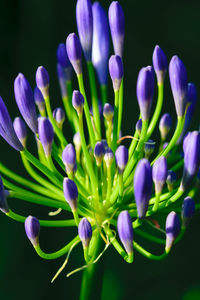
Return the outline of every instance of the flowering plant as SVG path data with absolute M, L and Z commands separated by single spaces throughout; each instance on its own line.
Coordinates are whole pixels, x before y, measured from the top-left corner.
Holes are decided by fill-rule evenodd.
M 85 265 L 67 274 L 67 277 L 84 268 L 84 278 L 87 278 L 87 272 L 94 272 L 96 263 L 111 244 L 125 261 L 131 264 L 134 260 L 134 250 L 152 260 L 161 260 L 167 256 L 173 244 L 182 238 L 186 227 L 194 212 L 194 197 L 198 189 L 198 178 L 196 186 L 194 180 L 200 164 L 200 137 L 197 131 L 186 134 L 197 97 L 195 85 L 187 81 L 186 69 L 182 61 L 175 55 L 171 60 L 169 66 L 170 82 L 177 115 L 177 124 L 176 129 L 170 141 L 165 143 L 172 125 L 170 114 L 165 114 L 161 117 L 159 125 L 161 137 L 160 146 L 150 139 L 159 120 L 162 108 L 164 82 L 167 69 L 167 59 L 161 48 L 156 45 L 153 55 L 153 67 L 149 66 L 141 69 L 137 82 L 137 96 L 140 112 L 134 136 L 124 136 L 120 133 L 123 109 L 123 82 L 124 72 L 123 68 L 124 24 L 124 15 L 119 2 L 112 2 L 109 9 L 108 18 L 103 8 L 97 2 L 92 5 L 90 1 L 77 0 L 76 16 L 79 38 L 73 33 L 67 37 L 66 45 L 60 44 L 57 51 L 57 68 L 64 108 L 57 108 L 52 112 L 49 95 L 49 76 L 45 67 L 39 67 L 36 73 L 36 86 L 34 94 L 24 74 L 19 74 L 15 80 L 14 87 L 16 101 L 23 119 L 18 117 L 12 122 L 2 98 L 0 98 L 0 134 L 11 146 L 19 152 L 27 172 L 33 177 L 33 181 L 29 181 L 10 170 L 1 163 L 0 170 L 2 175 L 0 200 L 1 210 L 9 217 L 17 221 L 24 222 L 26 233 L 38 255 L 45 259 L 55 259 L 67 253 L 64 264 L 55 275 L 54 280 L 65 266 L 73 248 L 82 242 Z M 15 198 L 55 208 L 58 210 L 50 213 L 51 217 L 63 210 L 72 212 L 73 218 L 65 220 L 39 220 L 31 215 L 27 218 L 13 212 L 7 202 L 8 198 Z M 61 249 L 53 253 L 46 253 L 40 247 L 39 238 L 40 226 L 61 227 L 78 226 L 78 235 Z M 166 246 L 162 255 L 153 255 L 137 243 L 134 234 Z M 82 64 L 82 50 L 83 50 L 88 69 L 91 92 L 92 107 L 90 111 L 84 86 Z M 30 153 L 26 144 L 27 131 L 24 120 L 34 134 L 38 148 L 38 159 Z M 68 143 L 62 129 L 65 118 L 65 111 L 74 132 L 73 144 Z M 114 107 L 108 103 L 107 94 L 108 68 L 113 85 L 114 95 Z M 167 215 L 165 233 L 151 216 L 156 217 L 160 212 Z M 155 111 L 151 117 L 151 106 L 153 98 L 155 76 L 157 80 L 158 96 Z M 79 90 L 72 92 L 72 69 L 76 73 L 79 86 Z M 115 54 L 109 58 L 109 30 L 110 30 Z M 165 234 L 167 239 L 151 235 L 148 231 L 148 226 L 153 227 L 158 234 Z M 83 285 L 81 292 L 81 299 L 89 299 L 87 285 Z M 94 69 L 101 89 L 101 102 L 98 98 Z M 131 137 L 129 149 L 122 145 L 123 141 Z M 175 173 L 183 167 L 183 175 L 178 180 Z M 88 139 L 84 128 L 84 115 L 88 131 Z M 181 211 L 182 224 L 177 213 Z M 181 207 L 180 200 L 186 196 Z M 35 103 L 40 115 L 38 119 Z M 185 135 L 183 143 L 183 158 L 181 144 Z

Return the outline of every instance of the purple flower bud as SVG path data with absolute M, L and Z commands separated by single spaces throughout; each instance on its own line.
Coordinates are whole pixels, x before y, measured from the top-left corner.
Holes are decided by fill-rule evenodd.
M 165 140 L 172 126 L 172 120 L 170 114 L 166 113 L 161 117 L 159 125 L 160 135 L 161 133 L 161 139 L 164 140 Z
M 59 107 L 55 109 L 54 108 L 53 115 L 54 119 L 55 119 L 58 126 L 58 127 L 62 128 L 63 123 L 65 120 L 65 113 L 63 109 Z
M 107 168 L 111 166 L 114 159 L 114 155 L 112 150 L 108 147 L 105 151 L 104 160 L 106 164 Z
M 125 19 L 123 10 L 121 6 L 118 2 L 119 1 L 113 1 L 110 6 L 108 11 L 109 21 L 111 33 L 113 44 L 115 54 L 120 56 L 121 58 L 123 54 L 124 39 L 125 33 Z
M 197 98 L 197 92 L 196 87 L 194 83 L 188 83 L 187 88 L 187 102 L 192 104 L 196 104 Z
M 26 147 L 27 131 L 27 129 L 25 123 L 20 117 L 16 117 L 14 120 L 13 125 L 15 132 L 18 138 L 23 146 Z
M 109 60 L 109 70 L 110 76 L 112 80 L 113 86 L 114 91 L 118 91 L 120 88 L 121 83 L 123 76 L 123 65 L 121 57 L 118 55 L 112 55 Z
M 107 103 L 104 105 L 103 114 L 104 118 L 109 122 L 110 121 L 112 121 L 114 114 L 114 110 L 111 104 Z
M 175 240 L 179 234 L 180 232 L 180 221 L 178 216 L 173 210 L 172 212 L 168 214 L 166 221 L 166 245 L 165 249 L 167 253 L 169 252 Z
M 137 84 L 137 90 L 136 88 L 138 102 L 140 109 L 141 115 L 143 120 L 148 120 L 150 116 L 150 111 L 153 98 L 154 88 L 154 72 L 152 67 L 150 66 L 149 66 L 141 69 L 138 75 Z
M 78 116 L 80 114 L 82 114 L 84 105 L 84 98 L 82 94 L 77 90 L 75 90 L 73 91 L 72 100 L 72 104 L 74 108 L 77 112 Z
M 90 0 L 78 0 L 76 6 L 76 19 L 78 31 L 79 36 L 81 44 L 85 57 L 86 61 L 91 61 L 92 44 L 93 32 L 93 22 L 92 9 L 92 5 Z
M 34 99 L 33 93 L 29 83 L 25 77 L 22 73 L 19 73 L 14 82 L 14 90 L 16 102 L 20 111 L 20 112 L 30 129 L 35 133 L 39 132 L 38 131 L 37 117 Z
M 76 161 L 76 152 L 73 145 L 72 144 L 68 144 L 65 148 L 62 153 L 62 160 L 66 168 L 67 174 L 69 174 L 73 172 Z
M 73 138 L 73 142 L 75 146 L 77 152 L 78 151 L 81 149 L 81 142 L 80 133 L 78 132 L 74 134 Z
M 97 166 L 100 166 L 102 162 L 105 152 L 105 148 L 103 143 L 101 142 L 97 142 L 94 149 L 94 158 L 95 156 Z
M 182 221 L 182 225 L 183 227 L 187 227 L 189 222 L 193 216 L 195 212 L 195 205 L 194 200 L 190 197 L 186 197 L 183 202 L 182 207 L 181 215 Z
M 128 212 L 129 211 L 123 211 L 119 214 L 118 218 L 117 223 L 118 234 L 121 241 L 127 253 L 129 254 L 133 252 L 133 230 L 131 218 Z
M 68 178 L 64 178 L 63 185 L 64 196 L 70 207 L 71 207 L 72 211 L 73 212 L 77 210 L 77 204 L 78 192 L 77 187 L 75 183 L 75 182 Z
M 25 231 L 28 238 L 34 247 L 37 247 L 39 245 L 39 241 L 40 225 L 39 221 L 36 217 L 30 216 L 26 218 L 25 223 Z
M 184 156 L 184 171 L 181 184 L 181 190 L 185 190 L 190 183 L 194 176 L 197 172 L 199 168 L 200 164 L 200 133 L 196 131 L 194 131 L 189 134 L 188 134 L 184 140 L 183 146 Z
M 84 248 L 87 248 L 89 245 L 90 241 L 92 237 L 92 228 L 90 222 L 86 219 L 88 218 L 82 218 L 78 226 L 78 233 L 81 240 Z
M 149 201 L 151 197 L 152 189 L 152 172 L 150 164 L 148 160 L 146 159 L 141 159 L 138 164 L 135 171 L 134 180 L 134 192 L 138 215 L 139 218 L 144 218 L 146 214 L 148 207 Z
M 171 192 L 173 190 L 174 184 L 176 181 L 177 177 L 175 172 L 171 170 L 168 170 L 168 173 L 166 181 L 168 188 L 169 191 Z
M 45 105 L 44 98 L 41 92 L 38 88 L 37 85 L 34 90 L 34 97 L 35 103 L 37 106 L 40 113 L 40 114 L 44 112 L 45 110 Z
M 79 39 L 75 33 L 72 33 L 68 35 L 66 42 L 66 48 L 68 57 L 73 67 L 76 74 L 78 75 L 82 74 L 82 65 L 81 61 L 82 57 L 81 45 Z
M 146 158 L 148 159 L 154 151 L 155 149 L 155 142 L 153 140 L 149 139 L 145 144 L 144 146 L 145 158 Z
M 71 65 L 67 54 L 66 47 L 64 43 L 60 43 L 58 46 L 57 51 L 57 59 L 58 63 L 61 67 L 65 69 L 70 68 L 71 68 Z
M 95 2 L 92 7 L 93 19 L 93 33 L 92 54 L 92 61 L 95 68 L 100 85 L 105 85 L 107 84 L 108 74 L 108 68 L 109 48 L 109 44 L 110 40 L 109 33 L 109 28 L 107 16 L 103 8 L 99 2 Z
M 129 155 L 128 150 L 125 146 L 122 145 L 118 147 L 115 153 L 115 158 L 119 173 L 123 173 L 124 170 L 128 162 Z
M 107 150 L 108 146 L 107 142 L 104 138 L 101 142 L 103 143 L 105 150 Z
M 9 212 L 9 208 L 8 206 L 6 193 L 4 188 L 1 176 L 0 177 L 0 209 L 4 214 L 5 212 L 5 214 Z
M 43 95 L 44 99 L 49 97 L 49 75 L 46 69 L 42 66 L 38 67 L 38 68 L 36 72 L 36 83 L 38 88 L 39 88 Z
M 42 144 L 45 154 L 47 157 L 51 155 L 53 139 L 54 139 L 54 134 L 53 127 L 51 123 L 48 118 L 43 117 L 39 117 L 38 120 L 38 130 L 39 138 Z
M 185 112 L 186 101 L 187 97 L 187 74 L 186 69 L 183 63 L 178 57 L 179 56 L 173 56 L 170 62 L 169 67 L 169 74 L 171 87 L 173 96 L 175 103 L 176 112 L 178 116 L 183 116 Z
M 168 65 L 166 56 L 162 49 L 157 45 L 156 46 L 153 53 L 153 65 L 157 78 L 158 84 L 162 84 L 164 82 L 165 76 L 167 69 Z
M 158 158 L 153 165 L 152 171 L 152 175 L 155 186 L 155 189 L 156 193 L 161 193 L 167 178 L 168 172 L 167 165 L 167 161 L 165 157 L 163 156 L 162 156 Z
M 140 136 L 141 133 L 142 127 L 142 119 L 139 119 L 136 124 L 136 130 Z
M 16 150 L 18 151 L 22 151 L 23 149 L 23 147 L 16 135 L 10 116 L 6 107 L 4 103 L 2 98 L 0 96 L 0 134 L 6 141 L 9 144 Z

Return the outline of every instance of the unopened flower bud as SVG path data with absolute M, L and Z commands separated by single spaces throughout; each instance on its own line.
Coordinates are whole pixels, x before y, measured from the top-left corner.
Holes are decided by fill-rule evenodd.
M 103 143 L 101 142 L 97 142 L 94 149 L 94 158 L 95 156 L 97 166 L 100 166 L 104 157 L 105 152 L 105 148 Z
M 161 139 L 164 141 L 166 138 L 172 126 L 172 120 L 170 114 L 166 113 L 161 117 L 159 125 L 160 135 L 161 133 Z
M 48 118 L 43 117 L 39 117 L 38 120 L 38 131 L 40 142 L 41 142 L 46 156 L 48 157 L 51 155 L 53 139 L 54 139 L 54 134 L 53 127 L 51 123 Z
M 112 150 L 110 150 L 112 149 L 108 147 L 105 151 L 104 160 L 106 164 L 106 166 L 107 168 L 111 166 L 114 159 L 114 155 Z
M 73 145 L 72 144 L 68 144 L 65 148 L 62 153 L 62 160 L 66 168 L 67 174 L 73 173 L 75 164 L 76 162 L 76 152 Z
M 138 164 L 135 171 L 134 178 L 134 192 L 138 215 L 139 218 L 144 218 L 146 214 L 151 196 L 152 190 L 152 172 L 150 164 L 148 160 L 146 159 L 141 159 Z
M 139 73 L 137 81 L 137 90 L 136 88 L 138 102 L 140 110 L 141 115 L 143 120 L 148 120 L 150 116 L 150 111 L 153 98 L 154 88 L 154 72 L 152 67 L 151 66 L 147 66 L 149 67 L 142 68 Z
M 78 115 L 81 115 L 83 111 L 84 103 L 84 98 L 82 94 L 77 90 L 75 91 L 73 91 L 72 100 L 72 104 L 74 108 L 77 112 Z
M 3 184 L 1 176 L 0 177 L 0 209 L 4 214 L 5 212 L 5 214 L 9 212 L 9 209 L 7 201 L 7 197 Z
M 68 57 L 73 67 L 76 74 L 78 75 L 82 74 L 82 54 L 81 45 L 79 39 L 75 33 L 72 33 L 68 35 L 66 42 L 66 48 Z
M 28 238 L 34 247 L 37 247 L 39 245 L 39 241 L 40 225 L 39 221 L 36 217 L 30 216 L 26 218 L 25 223 L 25 231 Z
M 118 55 L 112 55 L 109 60 L 109 70 L 110 76 L 112 80 L 113 86 L 114 91 L 119 91 L 120 87 L 124 72 L 123 69 L 123 65 L 121 57 Z
M 65 198 L 72 210 L 72 212 L 76 211 L 77 210 L 77 206 L 78 190 L 76 185 L 75 182 L 68 178 L 64 178 L 63 185 L 63 189 Z
M 23 146 L 26 147 L 27 133 L 27 129 L 24 121 L 20 117 L 16 117 L 14 120 L 13 125 L 15 132 L 18 138 Z
M 155 142 L 153 140 L 149 139 L 145 144 L 144 146 L 145 158 L 149 159 L 149 158 L 154 151 L 155 149 Z
M 104 105 L 103 114 L 104 118 L 109 122 L 110 121 L 112 121 L 114 114 L 114 110 L 111 104 L 107 103 Z
M 41 91 L 44 98 L 45 99 L 49 97 L 49 75 L 46 69 L 42 66 L 38 67 L 38 68 L 36 72 L 36 82 L 37 86 L 40 90 Z
M 166 244 L 165 251 L 168 253 L 170 250 L 174 242 L 178 235 L 179 235 L 181 226 L 180 225 L 180 221 L 178 216 L 173 210 L 172 212 L 168 214 L 166 221 Z
M 128 149 L 124 146 L 122 145 L 118 147 L 115 153 L 115 157 L 116 163 L 119 173 L 123 173 L 126 166 L 128 162 L 129 155 L 128 153 Z
M 168 188 L 168 189 L 171 193 L 172 190 L 173 192 L 174 184 L 176 181 L 177 177 L 175 172 L 171 170 L 168 170 L 168 173 L 166 181 Z
M 89 245 L 90 241 L 92 237 L 92 228 L 90 222 L 86 219 L 88 218 L 84 218 L 79 222 L 78 229 L 78 233 L 83 245 L 83 248 L 87 248 Z
M 153 65 L 157 78 L 157 80 L 158 84 L 162 84 L 164 82 L 165 76 L 167 69 L 168 65 L 166 56 L 162 49 L 157 45 L 156 46 L 153 53 Z
M 56 121 L 58 127 L 61 128 L 62 128 L 63 124 L 65 120 L 65 113 L 63 109 L 59 107 L 55 109 L 54 108 L 53 115 L 53 116 Z
M 37 85 L 34 90 L 34 96 L 35 104 L 36 104 L 41 115 L 44 113 L 45 109 L 45 105 L 44 98 L 41 92 L 38 88 Z
M 139 119 L 136 124 L 136 130 L 140 136 L 141 133 L 142 127 L 142 119 Z
M 71 68 L 72 67 L 68 57 L 66 49 L 66 45 L 64 43 L 60 43 L 58 46 L 57 51 L 57 61 L 60 66 L 65 69 Z
M 128 211 L 123 211 L 119 214 L 118 218 L 117 223 L 118 234 L 121 241 L 127 253 L 129 254 L 133 252 L 133 232 L 132 221 Z
M 195 212 L 195 205 L 194 200 L 190 197 L 186 197 L 183 202 L 182 206 L 181 215 L 182 221 L 182 225 L 183 227 L 187 227 L 189 223 L 189 222 L 193 216 Z
M 167 165 L 167 161 L 165 157 L 163 156 L 162 156 L 158 158 L 153 165 L 152 172 L 152 177 L 155 185 L 155 189 L 156 193 L 161 193 L 167 178 L 168 172 Z

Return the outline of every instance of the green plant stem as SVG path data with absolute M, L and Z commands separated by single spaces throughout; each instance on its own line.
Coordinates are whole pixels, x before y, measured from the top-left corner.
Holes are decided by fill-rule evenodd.
M 131 158 L 133 154 L 139 140 L 139 136 L 138 132 L 135 132 L 134 137 L 133 135 L 133 139 L 130 145 L 129 150 L 129 160 Z
M 74 243 L 78 242 L 80 239 L 78 235 L 73 239 L 73 240 L 64 247 L 61 249 L 55 252 L 51 253 L 46 253 L 42 251 L 39 245 L 38 244 L 35 248 L 34 246 L 36 253 L 37 251 L 37 253 L 41 258 L 49 260 L 56 259 L 62 256 L 68 252 Z
M 107 85 L 101 85 L 100 87 L 101 91 L 101 95 L 103 106 L 104 106 L 107 101 Z
M 151 253 L 146 250 L 137 243 L 134 240 L 133 245 L 136 250 L 137 251 L 144 256 L 149 259 L 159 261 L 165 258 L 168 254 L 165 252 L 162 254 L 158 256 Z
M 155 202 L 152 209 L 153 212 L 156 212 L 158 208 L 161 194 L 161 191 L 160 193 L 156 193 L 156 197 Z
M 119 93 L 119 104 L 118 119 L 118 126 L 117 133 L 117 137 L 119 137 L 119 135 L 121 127 L 122 120 L 123 110 L 123 93 L 124 85 L 124 81 L 122 78 L 122 80 Z
M 119 197 L 118 202 L 121 203 L 122 203 L 123 199 L 123 192 L 124 188 L 123 181 L 123 173 L 119 173 Z
M 107 192 L 106 199 L 106 203 L 109 203 L 111 193 L 112 183 L 111 169 L 111 165 L 107 167 Z
M 47 97 L 43 100 L 45 100 L 46 110 L 47 110 L 47 114 L 52 124 L 54 130 L 61 143 L 63 148 L 67 145 L 67 142 L 62 132 L 63 131 L 59 129 L 57 125 L 55 119 L 53 118 L 53 114 L 51 108 L 50 101 L 49 97 Z
M 69 227 L 76 226 L 75 221 L 73 220 L 43 220 L 39 220 L 40 225 L 44 227 Z M 12 219 L 19 222 L 24 223 L 26 217 L 20 215 L 13 212 L 14 211 L 9 210 L 9 211 L 6 215 Z
M 84 104 L 84 111 L 86 119 L 88 129 L 89 133 L 89 135 L 92 147 L 94 150 L 95 144 L 95 136 L 94 131 L 92 125 L 90 114 L 88 103 L 85 91 L 83 80 L 83 75 L 81 74 L 80 73 L 77 77 L 80 91 L 83 96 L 85 101 Z
M 161 111 L 162 109 L 163 101 L 163 97 L 164 83 L 158 83 L 158 97 L 156 107 L 151 121 L 147 132 L 146 140 L 148 141 L 152 134 L 154 130 L 160 116 Z
M 99 134 L 100 140 L 101 138 L 101 129 L 100 116 L 99 112 L 98 97 L 97 93 L 95 77 L 94 70 L 93 66 L 91 61 L 88 61 L 87 64 L 89 76 L 90 85 L 92 98 L 92 108 L 94 117 L 95 125 Z
M 117 133 L 118 127 L 118 118 L 119 102 L 119 90 L 118 90 L 114 92 L 115 96 L 114 110 L 114 114 L 113 131 L 112 148 L 113 151 L 115 152 L 117 145 L 117 141 L 118 137 Z

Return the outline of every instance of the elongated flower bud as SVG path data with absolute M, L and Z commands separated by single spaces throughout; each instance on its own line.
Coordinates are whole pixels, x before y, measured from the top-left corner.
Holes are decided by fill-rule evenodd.
M 181 189 L 184 190 L 187 188 L 194 176 L 197 172 L 199 168 L 200 164 L 200 133 L 196 131 L 194 131 L 189 134 L 188 134 L 184 140 L 183 146 L 184 156 L 184 171 L 182 180 L 181 185 Z
M 166 181 L 168 188 L 168 189 L 171 193 L 172 190 L 173 192 L 174 184 L 176 181 L 177 177 L 175 172 L 171 170 L 169 170 L 168 173 Z
M 5 214 L 9 212 L 9 208 L 8 206 L 6 193 L 4 188 L 1 176 L 0 177 L 0 209 L 4 214 L 5 212 Z
M 180 232 L 180 221 L 178 216 L 173 210 L 172 212 L 168 214 L 166 221 L 166 245 L 165 249 L 167 253 L 169 252 L 175 240 L 179 234 Z
M 4 103 L 2 98 L 0 96 L 0 135 L 5 139 L 7 143 L 11 145 L 14 149 L 18 151 L 22 151 L 23 149 L 23 147 L 18 138 L 13 127 L 13 124 L 7 109 Z
M 107 84 L 108 74 L 108 68 L 109 48 L 109 44 L 110 40 L 109 33 L 109 28 L 107 16 L 103 8 L 99 2 L 95 2 L 92 7 L 93 19 L 93 33 L 92 54 L 92 61 L 95 68 L 100 85 L 105 85 Z
M 109 122 L 110 121 L 112 121 L 114 114 L 114 110 L 111 104 L 107 103 L 104 105 L 103 114 L 104 118 Z
M 54 119 L 55 119 L 57 124 L 59 128 L 62 128 L 63 124 L 65 120 L 65 114 L 64 110 L 60 107 L 57 107 L 59 108 L 54 109 L 53 114 Z
M 48 118 L 43 117 L 39 117 L 41 118 L 38 118 L 38 130 L 39 138 L 42 144 L 45 154 L 47 157 L 51 155 L 53 139 L 54 138 L 54 134 L 53 127 L 51 123 Z
M 169 67 L 169 74 L 171 87 L 173 96 L 175 103 L 176 112 L 178 116 L 183 116 L 185 112 L 185 109 L 187 97 L 187 74 L 186 69 L 183 63 L 178 57 L 179 56 L 173 56 L 170 62 Z
M 152 187 L 152 172 L 150 164 L 148 160 L 146 159 L 141 159 L 137 165 L 134 177 L 134 192 L 138 215 L 139 218 L 144 218 L 146 214 L 148 207 L 149 201 L 151 197 Z
M 187 95 L 187 102 L 192 104 L 193 102 L 193 104 L 196 103 L 197 99 L 197 92 L 196 87 L 194 83 L 188 83 L 187 88 L 187 92 L 188 90 Z
M 137 97 L 141 115 L 143 120 L 148 120 L 150 116 L 150 111 L 153 98 L 154 88 L 154 72 L 151 66 L 147 66 L 149 67 L 142 68 L 139 73 L 137 81 L 137 90 L 136 88 L 137 93 Z
M 71 68 L 69 69 L 73 68 L 72 67 L 67 54 L 66 47 L 64 43 L 60 43 L 58 46 L 57 51 L 57 61 L 60 66 L 65 69 Z
M 29 83 L 25 77 L 22 73 L 19 73 L 14 82 L 14 90 L 16 102 L 20 111 L 21 114 L 29 127 L 34 133 L 38 133 L 38 128 L 37 117 L 34 99 L 33 92 Z
M 183 227 L 187 227 L 189 223 L 195 212 L 195 205 L 194 200 L 190 197 L 186 197 L 183 202 L 182 206 L 181 215 L 182 221 L 182 225 Z
M 68 57 L 73 67 L 76 74 L 78 75 L 82 74 L 82 64 L 81 59 L 82 61 L 82 56 L 81 45 L 79 39 L 76 35 L 75 33 L 72 33 L 68 35 L 66 42 L 66 48 Z
M 80 133 L 78 132 L 74 134 L 73 138 L 73 142 L 75 146 L 76 151 L 79 152 L 81 149 L 81 142 Z
M 103 143 L 101 142 L 97 142 L 94 149 L 94 158 L 95 156 L 97 166 L 100 166 L 104 157 L 105 152 L 105 148 Z
M 44 98 L 41 92 L 38 88 L 37 85 L 34 90 L 34 97 L 35 103 L 37 106 L 40 113 L 41 115 L 45 110 L 45 105 Z
M 164 141 L 166 138 L 172 126 L 172 120 L 170 114 L 166 113 L 161 117 L 159 125 L 160 135 L 161 133 L 161 139 Z
M 109 60 L 109 70 L 110 76 L 112 80 L 113 86 L 114 91 L 118 91 L 120 88 L 121 83 L 123 76 L 123 65 L 121 57 L 118 55 L 112 55 Z
M 37 86 L 40 90 L 41 91 L 44 98 L 44 99 L 49 97 L 49 75 L 46 69 L 42 66 L 38 67 L 38 68 L 36 72 L 36 82 Z
M 114 159 L 114 155 L 112 150 L 110 150 L 112 149 L 108 147 L 105 151 L 104 160 L 106 164 L 106 166 L 107 168 L 111 166 Z
M 168 172 L 167 165 L 167 161 L 165 157 L 163 156 L 162 156 L 158 158 L 153 165 L 152 171 L 152 175 L 155 186 L 155 189 L 156 193 L 161 193 L 167 178 Z
M 121 6 L 118 1 L 113 1 L 110 6 L 109 9 L 108 14 L 109 18 L 109 22 L 111 33 L 114 50 L 115 54 L 120 56 L 121 58 L 123 55 L 124 40 L 125 32 L 125 19 L 123 10 Z
M 92 237 L 92 228 L 90 222 L 86 219 L 88 218 L 82 218 L 78 226 L 78 233 L 83 245 L 83 248 L 87 248 L 89 245 L 90 241 Z
M 20 117 L 16 117 L 14 120 L 13 125 L 15 132 L 18 138 L 23 146 L 26 147 L 27 133 L 27 129 L 24 121 Z
M 77 209 L 77 204 L 78 192 L 77 187 L 75 183 L 75 182 L 68 178 L 64 178 L 63 185 L 63 189 L 65 198 L 72 210 L 72 212 L 76 211 Z
M 128 211 L 123 211 L 119 214 L 118 218 L 117 223 L 118 234 L 121 241 L 127 253 L 129 254 L 133 252 L 133 232 L 132 221 Z
M 78 0 L 76 6 L 76 19 L 79 36 L 81 44 L 85 57 L 86 61 L 91 61 L 92 44 L 93 32 L 93 22 L 92 9 L 92 5 L 90 0 Z
M 33 247 L 35 247 L 39 245 L 39 239 L 40 229 L 40 225 L 39 221 L 36 217 L 30 216 L 28 217 L 27 217 L 24 224 L 25 226 L 25 231 L 27 236 L 31 243 L 32 243 Z
M 84 105 L 84 98 L 82 94 L 77 90 L 75 91 L 73 91 L 72 100 L 72 104 L 74 108 L 77 112 L 78 115 L 82 114 Z
M 155 142 L 153 140 L 149 139 L 145 144 L 144 146 L 145 158 L 149 159 L 149 158 L 154 151 L 155 149 Z
M 75 164 L 76 162 L 76 152 L 73 145 L 72 144 L 68 144 L 65 148 L 62 153 L 62 160 L 66 168 L 67 174 L 73 173 Z
M 142 119 L 139 119 L 136 124 L 136 130 L 140 136 L 141 133 L 142 127 Z
M 129 155 L 128 153 L 128 149 L 124 146 L 122 145 L 118 147 L 115 153 L 115 158 L 119 173 L 123 173 L 124 170 L 128 162 Z
M 167 69 L 168 65 L 166 56 L 162 49 L 157 45 L 156 46 L 153 53 L 153 65 L 157 78 L 157 80 L 158 84 L 162 84 L 164 82 L 165 76 Z

